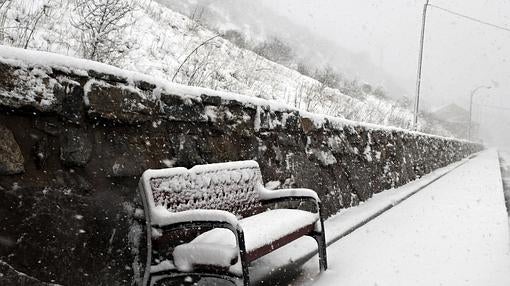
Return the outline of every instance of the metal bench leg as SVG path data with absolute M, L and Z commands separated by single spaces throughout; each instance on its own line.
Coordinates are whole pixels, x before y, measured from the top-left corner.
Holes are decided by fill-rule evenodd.
M 239 248 L 239 254 L 241 262 L 242 272 L 243 286 L 249 286 L 250 282 L 249 273 L 248 267 L 249 263 L 247 260 L 246 254 L 246 248 L 245 243 L 244 234 L 242 230 L 238 229 L 237 232 L 237 241 Z
M 325 271 L 327 268 L 327 260 L 326 245 L 324 232 L 321 232 L 320 235 L 318 235 L 317 239 L 318 247 L 319 261 L 320 271 Z
M 324 238 L 324 233 L 322 232 L 317 232 L 312 235 L 313 239 L 317 242 L 317 251 L 319 255 L 319 268 L 321 272 L 326 270 L 327 268 L 328 270 L 328 259 L 326 253 L 326 241 Z
M 315 234 L 314 237 L 317 242 L 318 246 L 319 262 L 320 272 L 327 270 L 328 266 L 327 262 L 327 258 L 326 247 L 327 247 L 325 239 L 325 234 L 323 214 L 321 203 L 318 204 L 320 218 L 320 222 L 321 228 L 320 232 Z
M 249 276 L 248 265 L 245 265 L 245 263 L 242 263 L 243 280 L 243 286 L 249 286 L 250 284 L 250 280 Z
M 243 286 L 249 286 L 250 284 L 250 280 L 248 267 L 248 263 L 246 260 L 245 250 L 241 250 L 240 254 L 242 270 Z
M 311 235 L 316 241 L 318 246 L 319 266 L 321 272 L 326 270 L 327 268 L 327 259 L 326 248 L 325 237 L 323 232 L 317 232 L 312 235 Z

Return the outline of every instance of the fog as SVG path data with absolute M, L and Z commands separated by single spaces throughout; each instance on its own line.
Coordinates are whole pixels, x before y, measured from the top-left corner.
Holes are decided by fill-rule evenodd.
M 257 1 L 241 0 L 207 0 L 203 1 L 188 1 L 192 4 L 207 4 L 216 15 L 218 28 L 237 27 L 254 38 L 277 35 L 291 42 L 303 59 L 308 59 L 320 65 L 330 64 L 347 76 L 378 85 L 382 85 L 395 98 L 403 96 L 414 97 L 422 9 L 425 0 L 394 0 L 390 1 L 370 0 L 323 0 L 319 1 L 305 0 L 261 0 Z M 510 146 L 510 94 L 510 32 L 456 16 L 434 7 L 429 7 L 428 13 L 423 65 L 422 106 L 423 110 L 432 110 L 454 102 L 468 111 L 471 92 L 480 85 L 490 85 L 494 88 L 478 90 L 474 98 L 473 119 L 481 125 L 481 131 L 472 137 L 497 146 Z M 432 0 L 431 4 L 510 29 L 510 0 Z M 165 2 L 184 3 L 177 0 L 159 0 Z

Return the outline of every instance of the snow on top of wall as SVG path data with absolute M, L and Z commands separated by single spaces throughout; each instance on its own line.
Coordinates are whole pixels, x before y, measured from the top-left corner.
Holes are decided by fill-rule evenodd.
M 287 110 L 292 108 L 286 105 L 276 101 L 269 101 L 264 99 L 243 95 L 213 90 L 205 88 L 191 86 L 187 86 L 137 72 L 125 70 L 106 64 L 84 59 L 76 58 L 59 54 L 41 51 L 25 50 L 24 49 L 0 45 L 0 62 L 25 68 L 39 66 L 48 67 L 65 72 L 83 76 L 89 76 L 88 71 L 111 75 L 126 79 L 128 83 L 133 84 L 136 82 L 144 81 L 153 84 L 167 92 L 178 95 L 199 97 L 203 94 L 214 96 L 218 96 L 226 100 L 236 100 L 263 106 L 263 105 L 270 106 L 275 110 Z
M 248 105 L 268 107 L 272 111 L 291 112 L 298 111 L 302 117 L 311 119 L 315 126 L 319 127 L 324 125 L 327 119 L 335 128 L 342 128 L 345 126 L 362 127 L 375 130 L 398 131 L 438 138 L 468 142 L 468 141 L 423 133 L 390 126 L 383 126 L 369 123 L 357 122 L 345 119 L 322 114 L 318 114 L 298 109 L 278 101 L 221 91 L 216 91 L 211 89 L 199 87 L 189 86 L 171 82 L 167 80 L 133 71 L 124 70 L 110 65 L 89 60 L 83 59 L 47 52 L 30 50 L 0 45 L 0 62 L 9 65 L 16 66 L 27 69 L 30 68 L 49 68 L 76 75 L 83 76 L 91 76 L 89 70 L 101 74 L 112 75 L 125 80 L 132 86 L 137 82 L 146 82 L 156 86 L 154 92 L 160 93 L 161 91 L 183 97 L 193 97 L 200 101 L 201 95 L 216 96 L 221 98 L 226 101 L 237 101 Z M 148 100 L 154 100 L 154 98 L 145 98 Z

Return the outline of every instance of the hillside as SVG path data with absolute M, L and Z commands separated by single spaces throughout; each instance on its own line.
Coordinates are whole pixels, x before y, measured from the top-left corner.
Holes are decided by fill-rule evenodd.
M 153 0 L 175 11 L 198 20 L 206 26 L 218 31 L 236 31 L 244 35 L 247 40 L 254 42 L 262 42 L 273 37 L 280 39 L 292 47 L 296 61 L 315 67 L 328 66 L 334 67 L 348 79 L 355 79 L 375 85 L 383 87 L 389 97 L 395 99 L 400 99 L 408 92 L 400 86 L 399 82 L 377 64 L 365 53 L 360 50 L 351 50 L 335 41 L 333 35 L 325 36 L 318 33 L 313 26 L 295 22 L 288 18 L 283 11 L 275 10 L 266 3 L 269 1 L 229 0 L 216 1 L 212 0 L 188 1 L 178 0 Z
M 300 109 L 365 122 L 407 128 L 411 127 L 412 111 L 401 107 L 392 101 L 382 99 L 368 93 L 355 97 L 344 94 L 338 90 L 329 88 L 309 77 L 305 76 L 294 70 L 268 60 L 248 50 L 242 49 L 187 17 L 155 2 L 148 0 L 134 2 L 134 9 L 129 11 L 117 24 L 118 28 L 105 35 L 102 44 L 108 48 L 101 57 L 92 58 L 121 68 L 151 75 L 187 85 L 198 86 L 248 95 L 268 99 L 273 99 Z M 4 5 L 0 9 L 0 24 L 3 28 L 0 40 L 3 44 L 37 50 L 54 52 L 77 57 L 87 57 L 86 33 L 80 28 L 80 5 L 84 0 L 3 0 Z M 448 132 L 439 130 L 424 123 L 419 130 L 449 136 Z

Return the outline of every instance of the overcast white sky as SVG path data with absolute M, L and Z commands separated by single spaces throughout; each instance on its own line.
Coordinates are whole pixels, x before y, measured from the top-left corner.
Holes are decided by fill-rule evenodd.
M 367 53 L 373 62 L 391 74 L 409 94 L 414 94 L 415 81 L 422 10 L 425 0 L 393 0 L 389 1 L 373 0 L 260 0 L 266 7 L 298 24 L 305 25 L 314 32 L 330 39 L 349 50 Z M 510 108 L 510 33 L 469 21 L 431 7 L 428 14 L 423 73 L 422 96 L 432 108 L 454 102 L 468 109 L 470 91 L 481 85 L 490 85 L 495 80 L 500 87 L 480 91 L 475 102 L 487 105 Z M 489 22 L 510 28 L 510 0 L 431 0 L 432 4 L 453 10 Z M 510 110 L 506 110 L 476 106 L 475 115 L 487 130 L 491 129 L 492 137 L 503 137 L 510 142 L 510 132 Z

